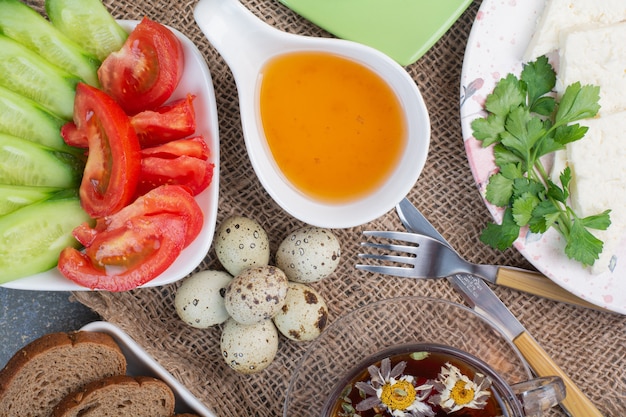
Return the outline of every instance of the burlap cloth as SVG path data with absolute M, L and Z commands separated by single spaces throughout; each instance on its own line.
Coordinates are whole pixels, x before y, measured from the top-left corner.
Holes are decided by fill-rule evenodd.
M 219 416 L 281 416 L 288 381 L 308 346 L 281 338 L 278 356 L 269 368 L 255 376 L 242 376 L 230 370 L 220 356 L 218 328 L 203 330 L 192 329 L 178 319 L 173 304 L 177 283 L 159 288 L 138 290 L 119 294 L 100 292 L 78 292 L 74 297 L 123 329 Z M 481 1 L 475 1 L 456 23 L 424 57 L 406 68 L 420 88 L 429 110 L 432 126 L 431 149 L 425 169 L 409 197 L 461 254 L 473 262 L 498 263 L 531 268 L 522 256 L 512 250 L 502 253 L 483 246 L 477 238 L 489 215 L 474 185 L 464 151 L 459 116 L 459 82 L 466 41 Z M 553 358 L 607 416 L 620 417 L 626 415 L 626 317 L 573 307 L 503 288 L 495 288 L 496 292 Z M 194 1 L 119 1 L 107 0 L 106 4 L 117 19 L 141 19 L 144 15 L 178 29 L 194 41 L 206 58 L 213 78 L 217 99 L 221 148 L 221 171 L 218 222 L 231 215 L 244 215 L 256 219 L 267 229 L 274 251 L 286 233 L 302 225 L 279 208 L 266 193 L 255 176 L 246 152 L 241 130 L 236 87 L 230 71 L 221 57 L 201 33 L 193 18 Z M 462 302 L 445 280 L 415 280 L 376 276 L 354 270 L 362 230 L 403 230 L 397 216 L 393 211 L 362 227 L 335 231 L 342 244 L 342 261 L 335 275 L 314 285 L 327 300 L 331 321 L 356 308 L 381 299 L 406 295 L 422 295 Z M 242 0 L 259 18 L 287 32 L 329 37 L 330 35 L 274 0 Z M 198 269 L 221 268 L 212 249 Z M 559 410 L 552 415 L 566 415 Z

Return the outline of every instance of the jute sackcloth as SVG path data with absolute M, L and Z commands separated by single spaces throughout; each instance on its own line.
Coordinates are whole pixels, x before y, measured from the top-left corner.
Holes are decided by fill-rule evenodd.
M 263 372 L 250 376 L 239 375 L 228 368 L 219 351 L 220 327 L 203 330 L 190 328 L 177 317 L 173 304 L 178 282 L 160 288 L 142 289 L 123 293 L 75 292 L 74 297 L 123 329 L 219 416 L 281 416 L 287 386 L 296 366 L 307 349 L 307 343 L 298 343 L 281 338 L 276 360 Z M 409 197 L 460 253 L 470 261 L 532 268 L 517 251 L 498 252 L 480 243 L 478 237 L 489 215 L 475 187 L 464 152 L 459 115 L 459 82 L 466 41 L 481 1 L 476 0 L 452 27 L 424 57 L 406 68 L 419 87 L 429 110 L 432 126 L 431 146 L 426 166 Z M 626 414 L 626 317 L 574 307 L 499 287 L 495 291 L 551 356 L 607 416 L 620 417 Z M 255 176 L 247 155 L 241 129 L 236 86 L 231 72 L 221 57 L 201 33 L 193 18 L 194 1 L 107 1 L 106 5 L 117 19 L 140 19 L 145 16 L 178 29 L 192 40 L 204 54 L 213 78 L 217 99 L 221 148 L 221 169 L 218 223 L 232 215 L 244 215 L 259 221 L 270 235 L 273 252 L 287 233 L 303 225 L 283 211 L 267 194 Z M 415 280 L 379 276 L 354 270 L 363 230 L 403 230 L 396 213 L 392 211 L 362 227 L 334 231 L 342 244 L 342 259 L 338 269 L 331 277 L 314 284 L 328 302 L 331 321 L 359 307 L 383 299 L 407 295 L 420 295 L 463 302 L 445 280 Z M 286 32 L 326 37 L 330 35 L 274 0 L 241 0 L 260 19 Z M 197 270 L 221 268 L 212 248 Z M 550 415 L 565 415 L 559 409 Z

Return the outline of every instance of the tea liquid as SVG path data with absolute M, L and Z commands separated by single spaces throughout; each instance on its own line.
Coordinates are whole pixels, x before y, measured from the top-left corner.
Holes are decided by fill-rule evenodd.
M 412 375 L 416 380 L 416 386 L 420 386 L 430 380 L 436 379 L 443 366 L 447 363 L 452 364 L 473 381 L 477 369 L 449 354 L 430 351 L 428 357 L 418 360 L 413 359 L 409 353 L 390 356 L 391 368 L 401 361 L 408 363 L 402 375 Z M 509 416 L 501 405 L 501 400 L 495 390 L 490 387 L 491 394 L 487 403 L 483 409 L 476 409 L 464 408 L 448 414 L 438 406 L 431 405 L 436 417 L 484 417 Z M 355 415 L 345 411 L 351 407 L 344 407 L 345 402 L 354 407 L 364 399 L 354 384 L 360 381 L 366 382 L 372 379 L 366 368 L 350 381 L 344 392 L 345 396 L 339 399 L 329 417 L 350 417 Z M 372 409 L 364 411 L 357 411 L 358 415 L 362 417 L 369 417 L 392 416 L 387 412 L 382 412 Z M 381 362 L 373 364 L 380 368 Z M 437 393 L 434 391 L 430 394 L 430 398 Z M 343 400 L 349 397 L 349 401 Z

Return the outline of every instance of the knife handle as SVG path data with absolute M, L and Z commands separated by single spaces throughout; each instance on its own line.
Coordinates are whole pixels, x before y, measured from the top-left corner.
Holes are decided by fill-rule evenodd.
M 566 398 L 560 403 L 572 417 L 603 417 L 602 413 L 598 410 L 590 400 L 563 371 L 549 356 L 533 337 L 526 332 L 522 332 L 513 341 L 536 374 L 541 377 L 548 376 L 557 376 L 561 377 L 566 388 Z
M 576 296 L 558 285 L 542 274 L 535 272 L 516 268 L 506 267 L 499 267 L 497 272 L 495 284 L 499 285 L 536 295 L 553 300 L 597 310 L 608 312 L 609 311 Z

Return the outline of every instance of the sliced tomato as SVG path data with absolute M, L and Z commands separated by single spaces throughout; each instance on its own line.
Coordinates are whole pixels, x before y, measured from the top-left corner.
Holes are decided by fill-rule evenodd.
M 85 149 L 89 147 L 88 140 L 84 132 L 79 130 L 74 122 L 71 121 L 64 124 L 61 129 L 61 135 L 67 145 Z
M 85 222 L 81 224 L 73 229 L 72 234 L 80 244 L 86 247 L 90 246 L 96 237 L 98 233 L 97 229 L 91 227 L 90 224 Z
M 64 276 L 84 287 L 109 291 L 127 291 L 149 282 L 168 268 L 178 256 L 184 247 L 186 231 L 186 221 L 176 215 L 164 213 L 159 215 L 134 217 L 125 223 L 122 227 L 99 233 L 84 253 L 72 248 L 65 248 L 59 257 L 58 269 Z
M 144 17 L 131 33 L 120 50 L 109 55 L 103 62 L 98 71 L 98 76 L 102 89 L 114 98 L 129 115 L 160 106 L 168 100 L 180 81 L 183 71 L 184 58 L 181 43 L 172 31 L 163 25 Z
M 175 101 L 168 105 L 162 106 L 154 110 L 149 110 L 143 111 L 131 117 L 131 122 L 138 136 L 142 147 L 150 147 L 160 145 L 167 142 L 184 138 L 193 134 L 196 129 L 196 122 L 195 113 L 193 105 L 194 95 L 188 94 L 186 98 Z
M 197 158 L 182 155 L 173 159 L 167 159 L 165 162 L 162 158 L 154 157 L 142 158 L 141 165 L 141 177 L 138 187 L 138 193 L 165 184 L 174 184 L 183 185 L 189 189 L 193 195 L 197 195 L 209 186 L 212 180 L 213 170 L 214 166 L 211 162 Z
M 127 116 L 120 106 L 104 92 L 83 83 L 78 83 L 75 100 L 74 122 L 80 135 L 87 137 L 88 143 L 88 156 L 80 188 L 81 203 L 84 209 L 91 217 L 96 218 L 111 215 L 131 202 L 135 194 L 141 166 L 139 142 Z
M 187 224 L 186 228 L 185 247 L 189 245 L 199 234 L 203 225 L 203 213 L 197 202 L 186 188 L 176 185 L 163 185 L 152 190 L 146 194 L 138 198 L 131 204 L 114 214 L 97 220 L 95 228 L 99 232 L 116 229 L 121 227 L 132 218 L 142 216 L 148 217 L 160 214 L 170 214 L 175 215 L 179 218 L 184 219 Z M 81 235 L 88 237 L 89 233 L 81 230 Z
M 169 142 L 163 145 L 142 150 L 141 169 L 140 178 L 136 192 L 140 195 L 154 188 L 165 184 L 176 185 L 182 185 L 188 188 L 193 195 L 197 195 L 209 186 L 212 180 L 214 164 L 209 161 L 210 151 L 202 137 L 196 137 Z
M 210 154 L 210 150 L 206 142 L 201 135 L 193 137 L 172 141 L 161 145 L 142 149 L 141 154 L 141 158 L 150 157 L 158 157 L 164 159 L 172 159 L 184 155 L 205 160 L 209 158 Z

